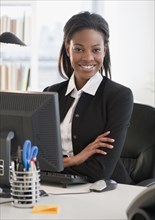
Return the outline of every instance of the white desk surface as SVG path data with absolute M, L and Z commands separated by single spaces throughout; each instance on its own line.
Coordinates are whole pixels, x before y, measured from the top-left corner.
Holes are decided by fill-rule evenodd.
M 93 192 L 86 194 L 81 194 L 59 195 L 50 195 L 47 197 L 41 197 L 39 201 L 36 205 L 58 205 L 60 209 L 57 214 L 32 214 L 32 208 L 19 208 L 13 207 L 11 203 L 1 204 L 0 207 L 0 219 L 3 220 L 9 219 L 14 220 L 14 219 L 18 220 L 18 219 L 22 220 L 33 219 L 37 220 L 42 219 L 56 219 L 63 220 L 61 219 L 71 220 L 69 219 L 75 220 L 73 219 L 80 220 L 78 219 L 86 220 L 84 219 L 91 220 L 100 220 L 98 219 L 107 220 L 127 220 L 126 210 L 130 203 L 139 193 L 145 189 L 145 187 L 134 186 L 128 185 L 118 184 L 117 189 L 110 191 L 103 192 L 99 193 Z M 49 193 L 70 193 L 85 192 L 89 191 L 89 186 L 92 184 L 85 184 L 83 185 L 69 186 L 66 188 L 51 186 L 45 186 L 41 185 L 41 189 L 43 189 Z M 7 199 L 0 198 L 0 202 L 4 201 Z

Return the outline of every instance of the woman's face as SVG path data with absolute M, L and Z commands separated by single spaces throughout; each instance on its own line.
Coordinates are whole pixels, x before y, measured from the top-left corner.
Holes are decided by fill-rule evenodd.
M 103 60 L 105 55 L 105 50 L 104 41 L 102 33 L 99 32 L 93 29 L 84 29 L 80 31 L 75 33 L 70 41 L 70 44 L 66 45 L 66 51 L 68 56 L 69 56 L 72 67 L 74 69 L 76 80 L 77 87 L 81 87 L 93 76 L 100 70 L 103 64 Z

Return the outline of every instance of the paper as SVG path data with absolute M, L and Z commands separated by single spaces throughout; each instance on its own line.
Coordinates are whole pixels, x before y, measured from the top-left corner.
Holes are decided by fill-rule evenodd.
M 32 208 L 32 213 L 43 214 L 57 214 L 59 210 L 59 207 L 56 205 L 37 205 Z

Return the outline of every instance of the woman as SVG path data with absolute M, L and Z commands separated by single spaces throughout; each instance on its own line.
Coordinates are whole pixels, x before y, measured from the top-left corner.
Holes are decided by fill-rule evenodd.
M 61 128 L 62 144 L 64 159 L 64 172 L 74 174 L 79 174 L 87 176 L 90 182 L 105 178 L 107 179 L 112 178 L 119 182 L 126 183 L 130 183 L 131 181 L 124 168 L 120 160 L 120 156 L 124 143 L 133 107 L 133 96 L 130 89 L 111 80 L 110 58 L 109 45 L 109 28 L 107 22 L 98 14 L 86 12 L 82 12 L 71 17 L 66 24 L 64 28 L 64 37 L 59 58 L 59 72 L 66 80 L 58 84 L 47 87 L 44 91 L 53 91 L 58 92 L 59 97 Z

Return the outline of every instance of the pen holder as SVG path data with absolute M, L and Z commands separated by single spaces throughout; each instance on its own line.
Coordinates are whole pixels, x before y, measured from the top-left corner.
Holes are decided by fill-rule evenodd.
M 11 170 L 10 180 L 11 188 L 11 196 L 13 199 L 12 205 L 16 207 L 27 208 L 32 207 L 38 202 L 40 195 L 40 172 L 39 170 L 33 171 L 25 171 L 21 172 L 17 171 L 13 171 Z

